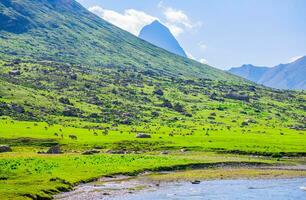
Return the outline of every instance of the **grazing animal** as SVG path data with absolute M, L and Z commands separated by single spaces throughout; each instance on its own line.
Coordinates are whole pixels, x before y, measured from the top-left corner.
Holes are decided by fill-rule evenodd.
M 73 140 L 77 140 L 77 136 L 75 135 L 69 135 L 69 139 L 70 138 Z

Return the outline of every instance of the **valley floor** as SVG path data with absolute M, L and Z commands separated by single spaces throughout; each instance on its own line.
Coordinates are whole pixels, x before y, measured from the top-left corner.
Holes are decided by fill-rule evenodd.
M 304 135 L 294 133 L 281 135 L 270 133 L 270 135 L 252 133 L 241 135 L 230 134 L 222 131 L 210 134 L 208 142 L 200 129 L 189 135 L 168 135 L 167 127 L 161 127 L 159 133 L 151 134 L 152 138 L 136 138 L 137 133 L 147 131 L 141 126 L 136 127 L 120 126 L 108 129 L 108 133 L 104 134 L 105 130 L 91 129 L 79 127 L 71 127 L 63 125 L 51 125 L 41 122 L 26 122 L 3 119 L 0 123 L 0 144 L 7 145 L 12 148 L 12 152 L 0 153 L 0 199 L 49 199 L 58 193 L 72 190 L 77 184 L 95 181 L 101 177 L 112 176 L 120 174 L 125 175 L 137 175 L 148 171 L 152 172 L 185 170 L 185 171 L 171 174 L 148 176 L 153 181 L 178 180 L 209 179 L 244 177 L 306 177 L 305 170 L 284 169 L 263 169 L 257 167 L 286 166 L 295 166 L 306 165 L 306 158 L 301 156 L 301 152 L 305 151 Z M 47 150 L 54 145 L 60 145 L 62 154 L 46 154 Z M 95 155 L 83 155 L 83 153 L 95 149 Z M 233 152 L 240 153 L 237 149 L 242 149 L 244 154 L 233 154 Z M 196 171 L 187 171 L 190 169 L 201 169 Z M 68 136 L 73 134 L 77 139 Z M 234 169 L 228 171 L 228 167 Z M 255 156 L 252 152 L 257 152 Z
M 185 153 L 173 152 L 167 155 L 160 155 L 152 152 L 149 154 L 143 154 L 139 155 L 135 154 L 115 155 L 104 154 L 90 155 L 69 154 L 57 155 L 40 155 L 33 153 L 6 153 L 0 155 L 1 174 L 0 187 L 0 195 L 1 199 L 36 199 L 43 198 L 47 199 L 60 192 L 72 190 L 74 186 L 83 183 L 95 181 L 100 177 L 105 177 L 114 176 L 120 174 L 133 176 L 148 171 L 170 171 L 183 170 L 176 173 L 158 174 L 153 174 L 146 177 L 150 180 L 155 181 L 176 181 L 202 179 L 254 178 L 261 177 L 261 178 L 302 177 L 306 177 L 306 171 L 298 169 L 276 169 L 270 168 L 271 166 L 288 165 L 306 165 L 306 158 L 274 159 L 259 157 L 243 156 L 227 154 L 220 154 L 205 152 L 187 152 Z M 199 170 L 189 170 L 194 168 Z

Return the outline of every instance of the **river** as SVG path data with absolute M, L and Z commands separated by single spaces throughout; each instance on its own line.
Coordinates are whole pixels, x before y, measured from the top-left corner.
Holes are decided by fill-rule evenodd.
M 198 184 L 193 184 L 190 182 L 176 182 L 160 183 L 146 182 L 142 180 L 132 179 L 126 179 L 118 181 L 112 181 L 100 183 L 99 182 L 81 185 L 77 187 L 74 191 L 56 196 L 56 199 L 67 200 L 75 200 L 79 199 L 86 200 L 201 200 L 250 200 L 254 199 L 265 200 L 306 200 L 306 178 L 291 178 L 289 179 L 266 179 L 222 180 L 218 180 L 202 181 Z

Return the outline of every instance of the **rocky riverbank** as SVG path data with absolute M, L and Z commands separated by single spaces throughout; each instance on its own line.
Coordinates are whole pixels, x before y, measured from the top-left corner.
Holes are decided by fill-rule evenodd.
M 135 194 L 141 191 L 147 191 L 149 192 L 156 191 L 169 185 L 184 183 L 199 184 L 205 180 L 219 180 L 254 179 L 282 179 L 289 178 L 306 177 L 306 165 L 292 166 L 252 166 L 250 165 L 242 167 L 238 165 L 235 166 L 231 165 L 228 166 L 224 165 L 217 165 L 217 166 L 200 169 L 184 170 L 172 172 L 167 171 L 161 172 L 149 172 L 143 173 L 137 176 L 128 176 L 120 175 L 112 177 L 104 177 L 94 182 L 77 186 L 73 191 L 65 193 L 55 196 L 55 199 L 68 200 L 83 200 L 110 199 L 117 197 Z

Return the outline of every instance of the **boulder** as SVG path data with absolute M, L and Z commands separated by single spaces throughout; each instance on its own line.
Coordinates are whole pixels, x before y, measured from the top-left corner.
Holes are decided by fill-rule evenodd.
M 154 92 L 154 94 L 161 96 L 165 95 L 164 94 L 162 90 L 163 89 L 156 89 Z
M 173 108 L 173 106 L 171 102 L 169 100 L 165 99 L 164 99 L 162 104 L 160 105 L 163 107 L 169 108 Z
M 225 99 L 226 98 L 237 100 L 248 102 L 250 101 L 250 97 L 247 95 L 243 95 L 231 93 L 224 95 Z
M 50 147 L 48 151 L 47 150 L 47 154 L 60 154 L 61 152 L 60 147 L 61 146 L 58 145 Z
M 167 151 L 162 151 L 161 154 L 164 155 L 166 155 L 170 153 Z
M 88 150 L 82 153 L 84 155 L 91 155 L 96 154 L 101 152 L 97 150 L 92 149 L 94 150 Z
M 151 135 L 143 133 L 138 133 L 136 136 L 136 138 L 151 138 Z
M 8 152 L 12 152 L 12 151 L 11 147 L 4 145 L 0 145 L 0 153 Z
M 11 70 L 9 73 L 9 75 L 16 76 L 21 75 L 21 72 L 18 70 Z
M 60 99 L 59 97 L 59 102 L 64 104 L 71 105 L 72 105 L 72 104 L 68 98 L 62 97 Z
M 202 183 L 198 180 L 195 180 L 190 183 L 194 184 L 198 184 Z
M 114 154 L 125 154 L 125 151 L 121 150 L 109 150 L 105 153 Z

